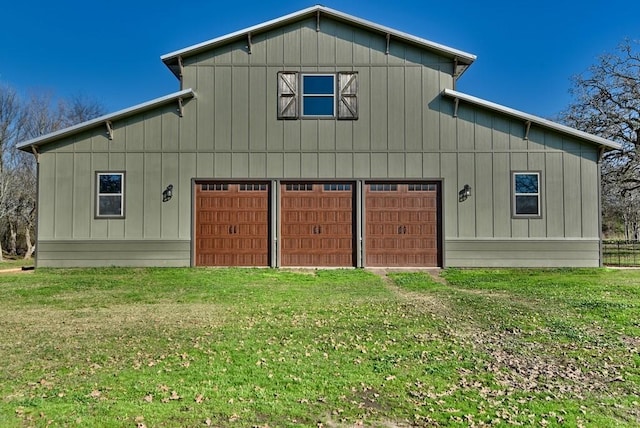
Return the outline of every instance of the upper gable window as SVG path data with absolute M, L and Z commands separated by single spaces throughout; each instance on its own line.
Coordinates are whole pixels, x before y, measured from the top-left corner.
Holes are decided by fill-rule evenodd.
M 335 79 L 335 75 L 317 75 L 302 75 L 302 116 L 329 117 L 335 116 L 335 94 L 336 88 Z
M 357 98 L 358 86 L 357 72 L 320 73 L 278 72 L 278 119 L 295 119 L 334 118 L 344 120 L 354 120 L 358 118 L 358 102 Z

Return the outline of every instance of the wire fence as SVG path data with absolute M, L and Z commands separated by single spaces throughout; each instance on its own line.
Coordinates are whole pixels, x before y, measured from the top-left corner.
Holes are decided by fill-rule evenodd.
M 640 241 L 614 240 L 603 240 L 603 261 L 604 265 L 615 266 L 640 266 Z

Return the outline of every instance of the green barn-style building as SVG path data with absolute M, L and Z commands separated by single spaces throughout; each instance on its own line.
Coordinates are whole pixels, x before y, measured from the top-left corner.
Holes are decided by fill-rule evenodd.
M 162 56 L 162 60 L 179 81 L 179 92 L 19 144 L 20 149 L 34 153 L 38 162 L 37 266 L 163 266 L 380 267 L 601 266 L 599 161 L 604 150 L 621 148 L 617 143 L 456 91 L 456 82 L 473 62 L 475 56 L 321 6 L 316 6 Z

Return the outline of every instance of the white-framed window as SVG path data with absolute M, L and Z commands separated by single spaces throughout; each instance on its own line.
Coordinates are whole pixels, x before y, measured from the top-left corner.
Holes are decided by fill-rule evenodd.
M 124 206 L 125 172 L 96 172 L 96 210 L 95 214 L 96 218 L 125 218 Z
M 280 71 L 278 75 L 278 119 L 311 119 L 334 118 L 342 120 L 356 120 L 358 116 L 358 102 L 357 98 L 358 86 L 358 72 L 319 73 L 305 73 Z
M 331 74 L 303 74 L 301 77 L 302 102 L 301 107 L 301 115 L 309 117 L 331 117 L 335 116 L 335 108 L 336 104 L 335 97 L 336 88 L 335 79 L 335 75 Z
M 541 172 L 512 172 L 512 188 L 513 194 L 512 213 L 513 217 L 541 217 L 542 213 L 541 206 L 541 193 L 540 186 Z

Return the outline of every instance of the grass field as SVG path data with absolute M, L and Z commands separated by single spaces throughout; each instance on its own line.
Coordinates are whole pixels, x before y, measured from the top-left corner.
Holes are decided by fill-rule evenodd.
M 218 426 L 240 427 L 459 426 L 640 426 L 640 273 L 635 271 L 589 270 L 445 270 L 444 281 L 435 281 L 426 273 L 399 273 L 383 278 L 362 270 L 291 272 L 263 269 L 108 269 L 48 270 L 0 275 L 0 334 L 0 427 L 43 426 L 173 427 Z
M 26 260 L 22 257 L 4 255 L 3 260 L 0 264 L 0 271 L 7 269 L 11 269 L 20 268 L 23 266 L 34 266 L 34 259 L 28 259 Z

